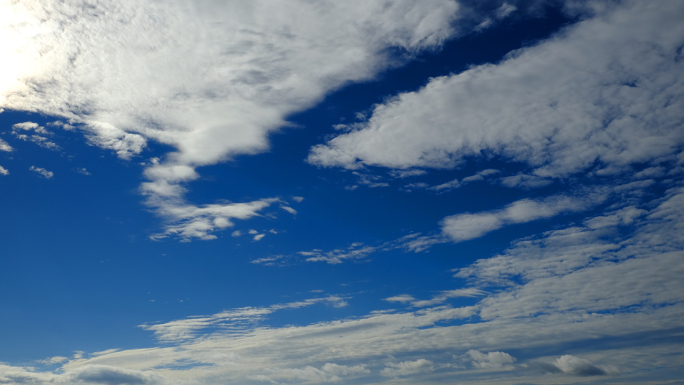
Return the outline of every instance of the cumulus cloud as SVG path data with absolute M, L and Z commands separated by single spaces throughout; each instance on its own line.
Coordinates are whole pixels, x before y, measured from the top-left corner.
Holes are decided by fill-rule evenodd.
M 304 0 L 219 2 L 206 0 L 191 3 L 126 0 L 114 3 L 81 0 L 5 2 L 0 7 L 2 18 L 3 70 L 0 79 L 0 108 L 37 112 L 67 120 L 85 133 L 92 144 L 114 151 L 125 160 L 141 153 L 150 139 L 176 148 L 144 172 L 149 181 L 140 187 L 149 204 L 170 222 L 165 235 L 179 234 L 182 238 L 213 239 L 211 232 L 225 228 L 226 219 L 189 218 L 186 213 L 210 208 L 185 202 L 183 185 L 200 177 L 195 168 L 224 161 L 240 154 L 253 154 L 268 149 L 268 135 L 286 124 L 285 116 L 312 106 L 329 92 L 350 82 L 369 80 L 382 70 L 401 63 L 387 50 L 392 46 L 411 54 L 438 47 L 453 34 L 459 6 L 454 0 L 346 1 L 328 1 L 313 3 Z M 184 216 L 174 217 L 168 213 L 184 210 Z
M 579 376 L 598 376 L 610 374 L 617 374 L 620 372 L 613 366 L 599 366 L 592 364 L 589 360 L 569 355 L 563 355 L 555 360 L 554 362 L 540 362 L 536 364 L 543 370 L 552 373 L 562 373 Z
M 31 166 L 30 169 L 31 170 L 37 173 L 43 177 L 47 179 L 49 179 L 53 177 L 54 175 L 54 173 L 43 168 L 38 167 L 34 166 Z
M 1 165 L 0 168 L 0 174 L 5 175 L 9 175 L 9 171 L 3 167 Z
M 501 370 L 511 370 L 514 368 L 511 364 L 515 363 L 517 360 L 506 352 L 491 352 L 485 353 L 475 350 L 470 350 L 466 353 L 465 357 L 470 360 L 473 367 L 478 369 Z
M 10 152 L 14 150 L 13 149 L 7 142 L 2 139 L 0 139 L 0 151 Z
M 387 363 L 385 368 L 379 373 L 383 376 L 390 377 L 406 376 L 421 373 L 431 372 L 435 370 L 433 362 L 425 359 L 419 359 L 415 361 L 407 361 L 395 363 Z
M 424 168 L 451 168 L 460 165 L 467 158 L 488 154 L 527 164 L 531 175 L 502 179 L 505 185 L 531 187 L 546 183 L 543 178 L 563 177 L 596 168 L 595 176 L 627 169 L 631 164 L 656 161 L 676 153 L 684 143 L 681 125 L 684 120 L 684 65 L 679 47 L 684 43 L 684 28 L 676 16 L 684 12 L 683 3 L 671 2 L 663 4 L 628 1 L 617 7 L 597 7 L 598 16 L 575 24 L 540 44 L 510 53 L 501 63 L 478 66 L 459 74 L 434 78 L 423 88 L 415 92 L 404 93 L 375 108 L 371 117 L 350 132 L 340 134 L 326 143 L 312 148 L 308 160 L 312 164 L 325 167 L 336 166 L 355 169 L 368 165 L 397 169 Z

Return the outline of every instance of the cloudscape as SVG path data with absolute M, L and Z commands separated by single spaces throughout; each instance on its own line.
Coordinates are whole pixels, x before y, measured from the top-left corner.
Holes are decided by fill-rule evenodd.
M 0 0 L 0 384 L 150 385 L 239 384 L 684 384 L 684 72 L 684 1 L 591 0 L 319 0 Z

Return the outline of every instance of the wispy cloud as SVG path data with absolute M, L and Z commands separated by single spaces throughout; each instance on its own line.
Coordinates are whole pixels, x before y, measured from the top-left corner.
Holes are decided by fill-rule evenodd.
M 30 169 L 31 170 L 37 173 L 43 177 L 47 179 L 49 179 L 53 177 L 54 175 L 54 173 L 43 168 L 38 167 L 34 166 L 31 166 Z

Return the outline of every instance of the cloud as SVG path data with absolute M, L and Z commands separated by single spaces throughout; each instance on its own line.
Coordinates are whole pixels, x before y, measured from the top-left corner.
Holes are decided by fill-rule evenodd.
M 286 211 L 292 214 L 292 215 L 296 215 L 297 213 L 297 211 L 291 207 L 287 206 L 281 205 L 281 208 Z
M 470 350 L 466 353 L 465 357 L 471 360 L 471 363 L 474 368 L 494 370 L 512 370 L 513 368 L 512 364 L 516 362 L 517 360 L 506 352 L 488 352 L 486 354 L 476 350 Z
M 401 294 L 403 295 L 399 295 L 391 297 L 386 298 L 383 300 L 390 302 L 396 302 L 405 303 L 415 301 L 414 297 L 407 294 Z
M 54 173 L 43 168 L 38 167 L 34 166 L 32 166 L 31 165 L 30 170 L 34 171 L 42 176 L 47 179 L 49 179 L 53 177 L 54 175 Z
M 293 199 L 292 200 L 298 203 L 301 203 L 304 199 L 303 197 L 295 196 L 291 198 Z
M 530 177 L 521 176 L 502 180 L 507 185 L 539 185 L 546 178 L 564 177 L 596 168 L 597 174 L 618 171 L 629 171 L 629 166 L 643 162 L 656 162 L 677 153 L 684 143 L 681 125 L 684 120 L 684 66 L 679 49 L 684 42 L 684 28 L 675 16 L 684 12 L 683 4 L 670 2 L 664 6 L 636 1 L 625 1 L 618 7 L 604 7 L 596 17 L 579 22 L 537 45 L 512 52 L 499 64 L 480 65 L 459 74 L 433 78 L 425 87 L 415 92 L 404 93 L 375 108 L 371 117 L 351 132 L 343 133 L 323 144 L 312 147 L 308 160 L 312 164 L 325 167 L 338 166 L 354 170 L 367 165 L 396 169 L 457 167 L 470 157 L 480 157 L 489 154 L 526 164 L 530 169 Z
M 364 245 L 360 243 L 354 243 L 345 249 L 336 249 L 326 252 L 316 249 L 309 251 L 298 252 L 298 254 L 306 257 L 306 262 L 325 262 L 329 264 L 339 264 L 346 260 L 362 259 L 377 251 L 378 247 Z
M 9 171 L 3 167 L 1 165 L 0 168 L 0 174 L 5 175 L 9 175 Z
M 59 356 L 54 356 L 40 361 L 41 363 L 48 364 L 54 364 L 61 363 L 69 360 L 68 359 L 67 357 Z
M 92 174 L 86 170 L 88 169 L 84 168 L 80 168 L 76 171 L 79 171 L 77 172 L 83 175 L 87 175 L 88 176 Z
M 605 367 L 593 365 L 589 360 L 569 355 L 563 355 L 555 360 L 553 363 L 545 362 L 541 362 L 537 364 L 542 370 L 552 373 L 562 373 L 579 376 L 600 376 L 610 374 L 618 374 L 619 372 L 615 367 L 609 366 Z
M 268 135 L 287 124 L 285 117 L 313 106 L 328 93 L 348 83 L 369 80 L 383 70 L 406 61 L 390 55 L 393 47 L 411 55 L 438 47 L 456 33 L 453 22 L 459 15 L 455 0 L 401 0 L 389 3 L 379 0 L 327 1 L 314 3 L 304 0 L 215 2 L 206 0 L 192 3 L 124 0 L 118 2 L 54 1 L 2 3 L 0 13 L 10 16 L 3 19 L 3 70 L 0 79 L 0 108 L 37 112 L 69 121 L 87 136 L 90 143 L 115 152 L 125 160 L 142 153 L 149 139 L 175 148 L 146 170 L 141 192 L 148 197 L 147 204 L 168 221 L 163 235 L 179 235 L 183 240 L 216 238 L 211 233 L 225 228 L 226 221 L 171 215 L 177 211 L 194 211 L 212 208 L 232 210 L 234 206 L 196 205 L 185 201 L 185 184 L 199 178 L 196 168 L 232 159 L 237 155 L 258 153 L 268 149 Z M 271 198 L 251 202 L 253 208 Z
M 435 369 L 433 364 L 431 361 L 424 359 L 419 359 L 415 361 L 407 361 L 396 363 L 386 363 L 387 367 L 383 369 L 380 373 L 382 376 L 391 377 L 405 376 L 420 373 L 432 372 Z
M 266 234 L 258 234 L 253 237 L 254 242 L 255 241 L 259 241 L 264 237 L 265 237 Z
M 19 139 L 25 141 L 30 141 L 42 147 L 54 150 L 58 150 L 60 147 L 55 143 L 51 141 L 47 138 L 45 136 L 20 134 L 19 132 L 26 131 L 33 131 L 38 134 L 45 135 L 51 135 L 44 127 L 40 126 L 36 123 L 32 122 L 24 122 L 12 125 L 13 131 L 13 135 Z
M 421 307 L 432 306 L 443 303 L 447 300 L 451 298 L 466 297 L 477 297 L 482 296 L 487 293 L 482 290 L 475 288 L 468 288 L 466 289 L 460 289 L 443 291 L 438 295 L 429 300 L 412 301 L 411 305 L 415 307 Z
M 48 132 L 43 128 L 45 127 L 40 126 L 36 123 L 32 122 L 24 122 L 22 123 L 18 123 L 13 125 L 12 127 L 14 131 L 21 130 L 30 131 L 34 131 L 37 133 L 44 134 L 48 134 Z
M 243 220 L 260 215 L 257 213 L 279 200 L 275 199 L 267 199 L 244 203 L 212 204 L 201 206 L 190 205 L 183 201 L 171 200 L 163 200 L 156 198 L 148 201 L 148 205 L 157 208 L 157 212 L 170 223 L 163 233 L 153 235 L 151 239 L 160 239 L 171 235 L 175 235 L 186 241 L 196 238 L 204 240 L 217 239 L 216 235 L 210 233 L 216 230 L 234 226 L 232 219 L 239 219 Z
M 140 371 L 97 365 L 90 365 L 79 369 L 69 374 L 74 380 L 89 383 L 108 385 L 139 385 L 152 384 L 156 383 L 159 376 L 155 375 L 150 375 Z
M 503 209 L 472 214 L 458 214 L 444 218 L 441 223 L 443 233 L 449 237 L 455 242 L 459 242 L 480 237 L 490 232 L 508 225 L 523 223 L 545 218 L 550 218 L 559 214 L 583 211 L 591 207 L 606 198 L 602 194 L 588 193 L 586 197 L 554 196 L 539 200 L 525 199 L 514 202 Z
M 347 369 L 324 365 L 331 363 L 350 368 L 365 365 L 370 374 L 359 368 L 352 370 L 372 382 L 373 371 L 386 379 L 411 375 L 414 383 L 429 383 L 434 379 L 459 377 L 464 383 L 481 384 L 484 377 L 471 377 L 468 370 L 453 365 L 454 357 L 467 360 L 478 376 L 486 374 L 492 381 L 504 379 L 517 383 L 540 383 L 540 377 L 526 377 L 525 365 L 537 366 L 547 372 L 579 376 L 602 373 L 617 373 L 617 366 L 629 367 L 631 372 L 622 374 L 621 380 L 639 383 L 645 370 L 650 376 L 668 367 L 679 367 L 679 335 L 684 317 L 683 247 L 684 243 L 684 187 L 672 187 L 658 198 L 652 198 L 650 187 L 636 200 L 625 194 L 622 207 L 612 206 L 566 227 L 518 240 L 502 253 L 478 260 L 455 274 L 469 285 L 453 291 L 478 289 L 484 291 L 475 305 L 455 308 L 441 302 L 431 307 L 410 308 L 405 311 L 381 311 L 301 325 L 268 326 L 267 319 L 276 311 L 302 309 L 318 304 L 353 307 L 341 296 L 308 299 L 265 307 L 232 309 L 207 316 L 196 316 L 166 322 L 142 325 L 143 329 L 154 332 L 162 346 L 81 355 L 62 365 L 63 374 L 0 365 L 0 379 L 11 382 L 74 383 L 68 375 L 83 366 L 102 365 L 158 374 L 172 383 L 188 380 L 211 383 L 244 383 L 256 378 L 284 381 L 320 375 L 319 383 L 338 377 Z M 529 361 L 519 363 L 506 351 L 523 349 Z M 410 304 L 415 298 L 404 293 L 387 298 Z M 537 355 L 560 351 L 551 361 Z M 573 357 L 561 357 L 566 348 L 573 348 Z M 496 374 L 514 365 L 517 370 Z
M 7 142 L 2 139 L 0 139 L 0 151 L 10 152 L 14 150 L 13 149 Z
M 296 309 L 313 305 L 319 303 L 328 303 L 337 308 L 344 307 L 348 305 L 344 298 L 337 296 L 328 296 L 328 297 L 309 299 L 302 301 L 273 305 L 269 307 L 257 308 L 249 307 L 226 311 L 209 316 L 203 316 L 157 324 L 147 325 L 149 324 L 140 325 L 142 329 L 153 331 L 159 340 L 164 341 L 184 341 L 194 338 L 201 329 L 218 328 L 230 333 L 241 334 L 249 331 L 250 326 L 261 320 L 266 316 L 278 310 Z

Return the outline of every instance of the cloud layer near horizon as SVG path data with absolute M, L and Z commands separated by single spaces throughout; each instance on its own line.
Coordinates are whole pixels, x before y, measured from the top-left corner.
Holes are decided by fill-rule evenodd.
M 430 383 L 457 376 L 465 383 L 478 383 L 488 378 L 511 384 L 531 381 L 540 371 L 556 381 L 572 382 L 573 378 L 617 375 L 621 365 L 632 373 L 621 380 L 640 382 L 638 368 L 679 366 L 678 343 L 650 339 L 651 333 L 676 338 L 684 312 L 682 293 L 684 230 L 684 189 L 671 187 L 663 198 L 637 202 L 585 219 L 582 223 L 516 242 L 501 255 L 483 259 L 457 271 L 456 276 L 469 280 L 468 288 L 439 293 L 431 300 L 418 300 L 406 294 L 386 299 L 406 309 L 378 311 L 363 316 L 303 325 L 268 327 L 260 322 L 277 311 L 291 311 L 312 306 L 354 306 L 354 297 L 329 296 L 258 308 L 234 309 L 211 315 L 141 326 L 169 345 L 135 350 L 113 350 L 74 357 L 67 362 L 59 356 L 45 362 L 62 365 L 63 375 L 12 366 L 0 366 L 0 378 L 10 383 L 104 383 L 105 377 L 123 384 L 168 384 L 232 382 L 249 383 L 277 382 L 328 383 L 381 383 L 389 379 L 406 379 L 410 382 Z M 591 337 L 592 353 L 587 355 L 564 352 Z M 451 306 L 454 297 L 478 298 L 473 306 Z M 611 338 L 630 341 L 631 347 L 614 348 Z M 527 351 L 525 361 L 510 351 Z M 494 376 L 506 370 L 506 380 Z

